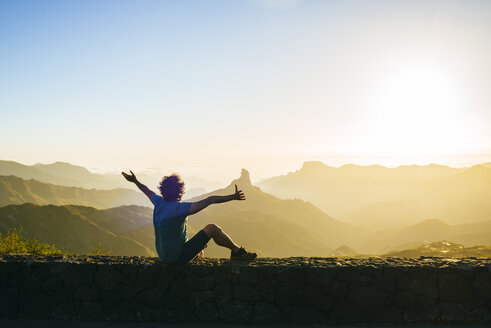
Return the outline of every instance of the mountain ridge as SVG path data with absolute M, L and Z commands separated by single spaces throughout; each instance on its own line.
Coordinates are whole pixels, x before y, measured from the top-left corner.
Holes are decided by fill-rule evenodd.
M 0 160 L 0 175 L 7 176 L 12 175 L 24 179 L 34 179 L 43 182 L 62 186 L 77 187 L 88 189 L 109 190 L 117 188 L 130 188 L 128 182 L 122 178 L 121 173 L 94 173 L 82 166 L 60 161 L 48 164 L 43 164 L 39 163 L 32 165 L 25 165 L 14 161 Z M 221 184 L 217 182 L 194 176 L 188 176 L 184 179 L 187 181 L 187 194 L 193 196 L 197 195 L 204 187 L 206 190 L 220 186 Z M 136 173 L 140 181 L 150 186 L 157 185 L 161 179 L 166 174 L 155 172 L 152 174 L 145 172 Z
M 84 205 L 99 208 L 107 208 L 125 205 L 150 205 L 149 201 L 141 192 L 137 192 L 129 189 L 119 188 L 108 190 L 87 189 L 79 187 L 75 187 L 63 186 L 41 182 L 35 179 L 24 179 L 14 176 L 0 176 L 0 207 L 11 204 L 34 203 L 32 204 L 43 205 L 51 204 L 58 205 Z
M 325 255 L 330 249 L 311 234 L 312 229 L 305 229 L 300 222 L 286 218 L 276 214 L 278 206 L 285 206 L 290 209 L 297 208 L 296 218 L 300 218 L 298 212 L 317 215 L 327 219 L 327 215 L 314 207 L 302 201 L 281 201 L 273 196 L 264 193 L 251 184 L 250 176 L 247 170 L 243 170 L 240 177 L 232 181 L 227 190 L 221 189 L 212 192 L 219 195 L 233 193 L 236 183 L 243 189 L 249 200 L 245 203 L 236 201 L 209 208 L 188 218 L 190 236 L 195 232 L 203 228 L 206 224 L 214 222 L 220 224 L 235 240 L 243 245 L 264 255 L 282 257 L 294 255 Z M 62 223 L 66 219 L 56 216 L 63 215 L 70 218 L 75 225 L 83 228 L 87 231 L 86 225 L 98 231 L 90 234 L 99 235 L 104 234 L 110 239 L 118 238 L 118 240 L 126 238 L 134 239 L 152 250 L 154 241 L 151 208 L 130 206 L 112 208 L 101 210 L 86 206 L 68 205 L 53 207 L 46 207 L 29 204 L 22 205 L 8 205 L 18 207 L 2 207 L 3 215 L 0 211 L 0 223 L 3 223 L 3 232 L 7 227 L 5 222 L 9 222 L 9 215 L 14 215 L 11 211 L 29 212 L 30 216 L 24 215 L 22 221 L 28 226 L 25 230 L 33 235 L 41 222 L 37 222 L 36 217 L 41 217 L 47 222 L 52 222 L 51 227 L 55 232 L 59 225 L 67 229 Z M 206 252 L 210 255 L 228 257 L 225 249 L 215 247 L 211 242 Z M 44 231 L 40 239 L 46 240 L 45 236 L 48 232 Z M 67 241 L 63 239 L 62 246 L 62 250 Z M 59 213 L 49 216 L 47 213 Z M 265 206 L 270 208 L 265 212 Z M 111 247 L 104 245 L 106 249 Z
M 402 257 L 415 258 L 423 256 L 430 257 L 470 257 L 487 258 L 491 257 L 491 246 L 481 246 L 483 245 L 469 247 L 456 243 L 443 240 L 427 244 L 428 243 L 409 249 L 394 251 L 381 255 L 383 257 Z
M 408 223 L 416 223 L 420 218 L 437 217 L 453 223 L 478 222 L 491 216 L 491 206 L 487 200 L 491 197 L 491 168 L 479 165 L 468 168 L 455 168 L 434 164 L 423 166 L 414 165 L 391 168 L 380 166 L 368 166 L 346 165 L 336 168 L 317 162 L 305 162 L 300 170 L 262 180 L 258 184 L 263 190 L 280 198 L 300 198 L 313 204 L 325 212 L 345 222 L 356 222 L 366 227 L 372 226 L 372 222 L 362 214 L 363 206 L 403 201 L 418 204 L 412 210 L 416 216 L 411 218 Z M 399 216 L 401 212 L 387 213 L 386 208 L 379 208 L 380 222 L 389 223 Z M 358 210 L 360 215 L 352 215 Z
M 108 175 L 93 173 L 84 167 L 65 162 L 57 162 L 50 164 L 42 164 L 38 163 L 30 166 L 13 161 L 0 160 L 0 175 L 8 176 L 13 175 L 23 179 L 34 179 L 42 182 L 54 184 L 62 186 L 70 186 L 86 188 L 90 189 L 94 188 L 101 189 L 112 189 L 115 187 L 124 187 L 124 183 L 114 175 Z
M 224 204 L 211 206 L 204 211 L 189 217 L 190 236 L 209 223 L 217 223 L 239 243 L 266 256 L 325 256 L 345 244 L 363 253 L 381 254 L 386 251 L 414 247 L 427 239 L 431 241 L 446 239 L 468 245 L 473 242 L 490 242 L 487 234 L 491 235 L 491 229 L 486 219 L 486 211 L 482 211 L 479 204 L 487 202 L 491 183 L 487 183 L 489 168 L 478 166 L 446 176 L 446 172 L 438 173 L 444 176 L 428 181 L 427 177 L 433 174 L 420 174 L 421 167 L 416 167 L 412 174 L 419 179 L 417 186 L 423 188 L 424 192 L 420 197 L 434 197 L 432 193 L 455 189 L 459 191 L 458 197 L 449 201 L 445 199 L 436 201 L 450 203 L 446 212 L 433 211 L 430 216 L 427 208 L 415 206 L 409 201 L 392 201 L 392 208 L 385 203 L 370 203 L 366 206 L 373 206 L 371 217 L 367 216 L 368 207 L 360 208 L 365 221 L 351 221 L 360 225 L 365 224 L 362 228 L 336 219 L 309 202 L 298 198 L 283 199 L 263 191 L 263 187 L 252 184 L 249 171 L 242 169 L 239 177 L 225 187 L 191 198 L 186 201 L 196 201 L 212 195 L 232 194 L 235 190 L 235 184 L 244 191 L 247 201 L 235 201 Z M 100 211 L 70 204 L 63 213 L 83 221 L 96 222 L 106 235 L 122 240 L 126 238 L 133 239 L 153 251 L 153 228 L 151 224 L 152 209 L 127 206 L 115 206 L 105 205 L 106 210 Z M 0 207 L 3 196 L 16 197 L 18 201 L 80 203 L 83 197 L 76 193 L 70 199 L 68 189 L 79 190 L 75 187 L 63 187 L 32 180 L 25 180 L 15 177 L 0 177 Z M 340 193 L 346 193 L 351 197 L 355 197 L 356 181 L 369 185 L 376 181 L 373 176 L 365 177 L 361 174 L 351 174 L 358 169 L 355 164 L 342 169 L 349 173 L 340 177 L 349 177 L 347 186 L 333 189 L 333 197 Z M 33 192 L 30 198 L 24 197 L 19 187 L 25 184 L 39 184 L 60 190 L 58 194 L 52 193 L 50 197 Z M 465 213 L 471 219 L 465 225 L 447 220 L 447 212 Z M 227 252 L 212 245 L 206 251 L 214 256 L 228 257 Z M 401 211 L 410 213 L 401 226 L 389 226 L 390 221 L 401 220 Z M 309 180 L 302 180 L 302 185 L 298 189 L 305 188 L 320 193 L 319 187 L 310 184 Z M 459 210 L 460 204 L 475 204 L 479 205 L 474 212 Z M 378 216 L 387 217 L 382 229 L 373 229 Z M 142 198 L 142 206 L 151 204 L 141 192 L 132 192 Z M 386 170 L 380 166 L 369 166 L 367 170 L 377 172 Z M 322 169 L 327 166 L 320 162 L 313 162 L 310 166 Z M 390 196 L 391 177 L 390 173 L 384 183 L 389 183 L 386 187 Z M 2 181 L 11 181 L 10 188 L 2 188 Z M 324 180 L 334 185 L 338 176 Z M 71 169 L 71 164 L 59 162 L 59 166 L 66 166 Z M 387 213 L 381 213 L 378 208 L 388 208 Z M 85 192 L 111 192 L 91 189 Z M 369 196 L 373 192 L 369 190 L 362 191 Z M 336 172 L 341 168 L 328 168 Z M 404 189 L 415 188 L 409 184 Z M 438 171 L 438 165 L 431 168 Z M 415 168 L 402 167 L 403 170 Z M 33 187 L 27 191 L 38 190 Z M 439 204 L 433 202 L 432 208 Z M 409 211 L 406 205 L 415 211 Z M 95 204 L 85 203 L 90 207 Z
M 28 203 L 19 205 L 8 205 L 0 208 L 0 232 L 5 233 L 10 229 L 14 228 L 23 230 L 23 234 L 29 239 L 35 238 L 43 242 L 54 244 L 59 249 L 73 253 L 83 253 L 100 242 L 105 249 L 110 249 L 113 255 L 132 255 L 155 256 L 155 252 L 151 246 L 151 242 L 143 240 L 136 240 L 131 237 L 132 228 L 125 233 L 119 234 L 109 229 L 110 221 L 115 225 L 120 225 L 121 217 L 108 214 L 107 210 L 99 210 L 91 207 L 71 205 L 58 206 L 54 205 L 36 205 Z M 143 227 L 154 229 L 150 219 Z M 142 230 L 142 224 L 133 228 Z M 99 218 L 105 216 L 105 221 Z
M 436 242 L 442 240 L 449 240 L 469 246 L 473 246 L 477 244 L 491 245 L 491 220 L 474 223 L 452 225 L 438 219 L 433 218 L 431 219 L 422 220 L 416 224 L 396 229 L 391 229 L 374 232 L 366 236 L 365 240 L 351 245 L 365 253 L 381 254 L 393 250 L 400 250 L 411 247 L 415 247 L 425 242 Z
M 356 236 L 355 228 L 349 224 L 342 222 L 331 217 L 310 203 L 299 199 L 280 199 L 268 193 L 263 192 L 260 188 L 251 184 L 250 175 L 247 170 L 242 169 L 241 176 L 233 181 L 226 187 L 192 199 L 190 201 L 197 201 L 212 195 L 217 195 L 230 194 L 234 192 L 234 185 L 237 184 L 238 188 L 243 190 L 247 200 L 247 208 L 250 210 L 255 210 L 269 215 L 273 215 L 293 224 L 298 224 L 298 220 L 302 220 L 308 231 L 319 240 L 329 241 L 329 248 L 341 245 L 346 238 L 350 240 Z M 232 206 L 240 207 L 241 202 L 234 202 L 233 205 L 229 203 L 222 205 L 223 207 Z M 336 233 L 330 233 L 335 229 Z

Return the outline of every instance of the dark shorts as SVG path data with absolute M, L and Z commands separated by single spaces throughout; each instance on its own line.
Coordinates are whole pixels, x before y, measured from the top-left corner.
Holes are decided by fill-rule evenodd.
M 181 253 L 173 264 L 183 264 L 187 263 L 197 256 L 207 245 L 207 244 L 210 239 L 204 231 L 205 230 L 201 230 L 190 239 L 184 243 Z

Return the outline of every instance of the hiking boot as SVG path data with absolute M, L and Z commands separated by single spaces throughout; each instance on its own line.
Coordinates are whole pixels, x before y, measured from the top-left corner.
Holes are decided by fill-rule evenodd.
M 231 252 L 231 255 L 230 257 L 233 261 L 234 259 L 241 260 L 251 260 L 256 258 L 258 254 L 246 251 L 242 246 L 240 249 L 235 252 Z

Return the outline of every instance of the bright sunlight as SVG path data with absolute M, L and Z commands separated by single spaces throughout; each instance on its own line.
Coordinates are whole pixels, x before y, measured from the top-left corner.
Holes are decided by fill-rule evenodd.
M 387 65 L 384 70 L 378 73 L 378 77 L 370 90 L 369 115 L 368 120 L 372 123 L 363 144 L 367 152 L 380 153 L 395 156 L 428 156 L 436 153 L 441 154 L 466 150 L 465 135 L 470 132 L 471 125 L 465 118 L 462 105 L 466 90 L 457 84 L 458 78 L 454 72 L 435 60 L 412 60 L 399 61 L 393 65 Z

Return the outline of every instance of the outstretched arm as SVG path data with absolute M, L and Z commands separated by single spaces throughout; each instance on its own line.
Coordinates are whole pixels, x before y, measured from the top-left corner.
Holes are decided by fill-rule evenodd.
M 125 177 L 127 181 L 135 183 L 140 190 L 152 201 L 152 197 L 155 193 L 152 191 L 146 186 L 140 183 L 137 179 L 133 172 L 130 170 L 131 175 L 128 174 L 124 172 L 122 172 L 122 175 Z
M 235 185 L 235 193 L 230 195 L 224 196 L 211 196 L 207 198 L 197 202 L 193 202 L 191 205 L 189 215 L 190 215 L 194 214 L 202 210 L 212 204 L 215 204 L 227 202 L 233 200 L 244 200 L 246 199 L 244 194 L 242 190 L 238 190 L 237 185 Z

